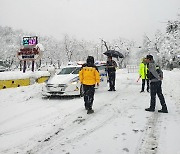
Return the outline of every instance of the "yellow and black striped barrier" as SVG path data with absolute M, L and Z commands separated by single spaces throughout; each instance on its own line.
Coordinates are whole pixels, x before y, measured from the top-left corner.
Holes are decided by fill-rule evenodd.
M 42 83 L 48 80 L 49 78 L 49 76 L 43 76 L 39 78 L 35 81 L 38 83 Z
M 14 80 L 0 80 L 0 89 L 12 88 L 17 87 L 26 86 L 30 85 L 30 79 L 18 79 Z
M 47 73 L 47 72 L 39 74 L 38 73 L 38 72 L 33 73 L 35 74 L 29 74 L 25 75 L 25 74 L 16 73 L 17 76 L 14 76 L 14 72 L 12 75 L 11 72 L 6 72 L 8 73 L 1 73 L 0 76 L 0 91 L 1 89 L 12 88 L 24 86 L 28 86 L 31 85 L 35 83 L 42 83 L 49 79 L 50 74 Z

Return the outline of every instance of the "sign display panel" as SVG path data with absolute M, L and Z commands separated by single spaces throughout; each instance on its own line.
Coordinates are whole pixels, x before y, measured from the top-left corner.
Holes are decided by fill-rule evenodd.
M 17 52 L 17 56 L 19 60 L 23 61 L 27 61 L 28 60 L 33 61 L 39 58 L 40 58 L 41 54 L 41 50 L 38 43 L 38 38 L 37 36 L 34 36 L 30 37 L 23 37 L 22 43 L 23 41 L 23 47 Z
M 32 36 L 34 37 L 23 37 L 23 46 L 36 46 L 34 45 L 38 44 L 38 37 L 36 36 Z

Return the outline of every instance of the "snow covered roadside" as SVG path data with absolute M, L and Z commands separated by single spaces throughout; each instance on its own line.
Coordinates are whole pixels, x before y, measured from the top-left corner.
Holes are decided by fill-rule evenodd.
M 18 71 L 9 71 L 7 72 L 0 72 L 0 80 L 10 80 L 19 79 L 34 78 L 36 79 L 41 77 L 44 76 L 50 76 L 50 73 L 47 71 L 36 71 L 34 72 L 30 71 L 26 71 L 26 73 L 25 73 Z
M 139 93 L 141 86 L 141 82 L 137 83 L 138 74 L 134 73 L 129 73 L 125 70 L 119 70 L 117 73 L 116 92 L 108 92 L 106 88 L 97 90 L 95 95 L 94 106 L 95 113 L 91 115 L 87 115 L 83 105 L 83 98 L 65 98 L 41 99 L 41 89 L 44 84 L 35 84 L 28 87 L 22 87 L 10 89 L 0 90 L 0 153 L 38 153 L 42 154 L 47 153 L 52 154 L 79 154 L 84 153 L 93 154 L 97 153 L 108 154 L 120 154 L 118 153 L 141 154 L 148 153 L 169 154 L 171 153 L 176 154 L 180 154 L 180 147 L 178 146 L 180 142 L 180 97 L 179 93 L 180 87 L 180 70 L 168 71 L 164 71 L 163 90 L 169 111 L 169 113 L 167 114 L 158 113 L 157 110 L 161 108 L 158 98 L 157 100 L 157 108 L 155 113 L 145 112 L 144 109 L 149 106 L 150 93 Z

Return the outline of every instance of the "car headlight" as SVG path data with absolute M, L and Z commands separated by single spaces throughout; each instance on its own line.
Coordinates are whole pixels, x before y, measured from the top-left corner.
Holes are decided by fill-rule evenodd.
M 79 77 L 76 77 L 70 80 L 71 85 L 72 84 L 77 84 L 79 81 Z

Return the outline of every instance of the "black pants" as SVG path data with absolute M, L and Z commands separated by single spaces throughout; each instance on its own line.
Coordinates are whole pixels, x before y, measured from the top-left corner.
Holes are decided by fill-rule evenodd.
M 84 93 L 84 100 L 85 104 L 84 104 L 86 109 L 92 109 L 93 102 L 94 98 L 95 88 L 94 90 L 95 85 L 83 85 Z
M 141 91 L 144 91 L 145 85 L 145 81 L 147 84 L 147 91 L 149 91 L 149 79 L 142 79 L 142 87 Z
M 109 80 L 109 84 L 110 90 L 115 90 L 115 79 L 116 75 L 115 72 L 109 72 L 108 74 Z
M 161 89 L 162 81 L 157 81 L 159 82 L 151 82 L 150 85 L 150 94 L 151 98 L 150 103 L 150 108 L 155 109 L 156 103 L 156 93 L 159 98 L 162 108 L 163 109 L 167 109 L 167 108 L 164 97 L 162 93 L 162 87 Z

